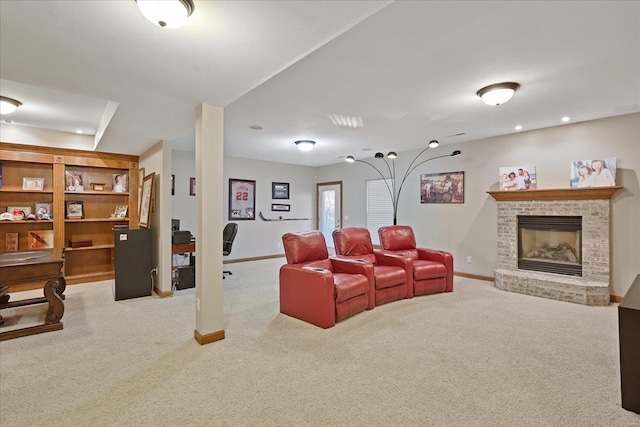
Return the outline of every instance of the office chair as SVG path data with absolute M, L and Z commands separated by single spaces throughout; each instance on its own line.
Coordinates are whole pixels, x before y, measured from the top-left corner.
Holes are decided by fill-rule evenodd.
M 237 233 L 238 227 L 238 223 L 228 223 L 225 227 L 223 231 L 223 256 L 227 256 L 231 254 L 232 248 L 233 243 Z M 225 274 L 232 275 L 232 272 L 228 270 L 223 270 L 223 278 L 225 278 Z

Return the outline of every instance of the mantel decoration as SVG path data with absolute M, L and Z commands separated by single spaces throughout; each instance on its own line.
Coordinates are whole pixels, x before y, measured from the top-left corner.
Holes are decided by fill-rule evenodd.
M 418 163 L 416 163 L 422 154 L 431 148 L 435 148 L 439 146 L 438 140 L 431 140 L 426 148 L 414 157 L 403 176 L 399 186 L 396 185 L 396 175 L 394 159 L 398 157 L 394 151 L 388 153 L 387 156 L 391 161 L 391 165 L 386 159 L 382 152 L 375 153 L 375 159 L 382 159 L 386 165 L 389 173 L 389 177 L 385 177 L 383 173 L 373 164 L 363 160 L 359 160 L 350 155 L 344 159 L 350 163 L 358 162 L 366 164 L 375 169 L 385 182 L 389 191 L 393 207 L 393 225 L 397 225 L 397 211 L 399 198 L 405 181 L 414 169 L 423 164 L 429 161 L 444 157 L 457 156 L 461 154 L 461 150 L 456 150 L 449 154 L 437 156 L 423 160 Z M 388 181 L 390 181 L 390 186 Z

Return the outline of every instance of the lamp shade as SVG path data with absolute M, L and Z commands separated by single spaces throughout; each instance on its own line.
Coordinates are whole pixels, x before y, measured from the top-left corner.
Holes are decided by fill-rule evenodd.
M 297 140 L 299 141 L 295 141 L 296 146 L 302 151 L 309 151 L 314 147 L 315 143 L 315 141 L 307 140 Z
M 511 82 L 505 82 L 491 85 L 483 88 L 478 91 L 477 94 L 487 105 L 500 105 L 510 100 L 515 92 L 520 86 L 520 84 Z
M 165 28 L 177 28 L 183 25 L 194 10 L 194 4 L 192 0 L 136 0 L 140 12 L 150 21 L 156 25 Z
M 14 99 L 2 96 L 0 96 L 0 114 L 9 114 L 14 112 L 18 107 L 22 105 L 22 103 L 21 102 Z

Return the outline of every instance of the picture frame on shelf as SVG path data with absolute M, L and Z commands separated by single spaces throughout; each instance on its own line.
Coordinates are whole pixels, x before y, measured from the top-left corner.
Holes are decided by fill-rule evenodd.
M 255 212 L 256 180 L 229 179 L 229 220 L 255 220 Z
M 83 210 L 83 201 L 66 201 L 65 207 L 66 209 L 66 219 L 84 219 Z
M 139 221 L 138 226 L 144 228 L 150 228 L 151 212 L 151 205 L 153 194 L 153 186 L 154 184 L 155 172 L 153 172 L 146 176 L 145 176 L 142 182 L 142 189 L 139 208 Z
M 536 165 L 523 165 L 508 167 L 499 167 L 499 186 L 501 191 L 516 191 L 537 189 L 537 178 Z
M 65 191 L 71 191 L 80 192 L 84 191 L 84 180 L 82 172 L 67 170 L 65 172 Z
M 24 177 L 23 179 L 22 190 L 40 191 L 44 190 L 44 178 L 34 178 Z
M 128 205 L 116 205 L 116 206 L 113 213 L 111 214 L 111 218 L 126 218 L 128 209 Z
M 10 232 L 5 234 L 5 248 L 6 252 L 18 251 L 19 249 L 19 233 L 15 232 Z
M 27 245 L 28 249 L 48 249 L 53 248 L 54 240 L 54 235 L 53 230 L 31 230 L 27 232 Z
M 105 183 L 91 183 L 91 190 L 94 191 L 105 191 L 106 185 Z
M 272 182 L 272 199 L 290 199 L 290 190 L 289 183 L 279 182 Z
M 113 174 L 112 179 L 112 192 L 123 193 L 128 192 L 128 176 L 124 172 L 120 174 Z
M 8 206 L 7 208 L 7 212 L 11 213 L 13 216 L 13 220 L 16 221 L 21 220 L 25 220 L 27 216 L 31 214 L 32 210 L 31 211 L 31 207 L 25 206 Z
M 51 204 L 49 203 L 35 203 L 35 213 L 40 220 L 45 219 L 50 219 L 52 218 L 51 209 Z
M 290 212 L 290 205 L 288 204 L 272 204 L 271 207 L 271 211 Z

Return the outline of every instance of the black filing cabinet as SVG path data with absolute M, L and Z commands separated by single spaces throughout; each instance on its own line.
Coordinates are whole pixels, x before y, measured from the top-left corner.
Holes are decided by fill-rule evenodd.
M 623 408 L 640 414 L 640 275 L 637 275 L 635 280 L 618 307 L 621 375 L 622 406 Z
M 115 301 L 151 295 L 152 287 L 151 271 L 153 268 L 151 258 L 151 229 L 126 229 L 114 231 L 114 267 L 115 271 L 114 292 Z

